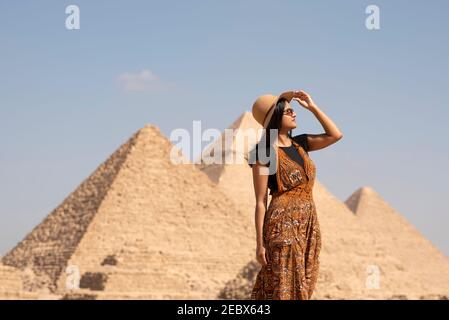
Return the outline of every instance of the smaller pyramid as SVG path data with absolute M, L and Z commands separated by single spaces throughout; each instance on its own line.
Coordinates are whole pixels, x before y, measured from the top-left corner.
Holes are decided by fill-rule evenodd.
M 398 258 L 398 267 L 402 272 L 398 273 L 397 278 L 404 291 L 408 290 L 411 296 L 420 296 L 428 294 L 441 294 L 449 296 L 449 259 L 430 241 L 422 234 L 403 216 L 391 206 L 373 189 L 369 187 L 362 187 L 354 192 L 345 202 L 363 226 L 367 228 L 374 238 L 376 243 L 384 248 L 384 255 Z
M 211 180 L 217 183 L 225 173 L 225 169 L 228 164 L 234 165 L 238 163 L 231 161 L 227 162 L 227 160 L 235 160 L 240 158 L 244 160 L 242 164 L 247 166 L 248 154 L 249 150 L 255 145 L 260 138 L 262 126 L 256 121 L 250 112 L 244 112 L 229 126 L 223 131 L 221 135 L 203 150 L 199 158 L 195 160 L 195 164 L 199 164 L 199 168 L 208 175 Z M 221 163 L 206 164 L 203 160 L 206 156 L 211 157 L 215 157 L 221 160 Z M 227 137 L 226 130 L 232 130 L 231 134 Z M 215 154 L 219 151 L 219 155 Z
M 253 148 L 260 137 L 262 127 L 254 118 L 251 112 L 243 112 L 227 129 L 233 130 L 233 135 L 226 145 L 226 141 L 225 130 L 219 137 L 203 150 L 201 157 L 208 155 L 213 156 L 215 152 L 219 151 L 222 163 L 205 164 L 198 159 L 196 161 L 198 168 L 207 175 L 210 179 L 219 189 L 236 203 L 243 213 L 242 219 L 250 229 L 251 243 L 256 243 L 256 237 L 253 225 L 254 207 L 255 202 L 254 197 L 252 177 L 252 171 L 248 164 L 248 152 Z M 227 156 L 230 159 L 243 159 L 243 163 L 226 163 Z M 247 137 L 252 134 L 256 137 L 256 141 L 251 141 Z M 267 200 L 270 201 L 271 197 L 270 195 Z

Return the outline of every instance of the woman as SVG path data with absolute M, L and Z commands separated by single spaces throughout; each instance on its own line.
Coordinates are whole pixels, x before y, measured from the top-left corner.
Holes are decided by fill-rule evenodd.
M 311 298 L 317 281 L 319 268 L 319 256 L 321 248 L 321 234 L 312 192 L 316 171 L 315 166 L 307 152 L 322 149 L 334 143 L 342 138 L 342 134 L 333 121 L 323 113 L 305 91 L 287 91 L 278 96 L 266 95 L 259 97 L 254 104 L 252 111 L 254 117 L 265 129 L 261 140 L 251 152 L 256 161 L 249 160 L 252 171 L 256 199 L 255 220 L 257 244 L 256 251 L 257 260 L 262 266 L 257 276 L 251 295 L 251 300 L 269 300 L 278 299 L 307 300 Z M 293 99 L 315 115 L 323 127 L 325 134 L 303 134 L 292 137 L 291 130 L 296 128 L 296 115 L 290 104 Z M 268 187 L 272 196 L 269 208 L 266 203 Z M 272 160 L 267 162 L 262 159 Z

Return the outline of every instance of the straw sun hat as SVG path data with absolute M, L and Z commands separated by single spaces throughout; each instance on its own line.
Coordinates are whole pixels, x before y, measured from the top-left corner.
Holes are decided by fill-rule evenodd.
M 265 128 L 267 127 L 275 108 L 275 106 L 281 98 L 285 98 L 289 103 L 298 91 L 286 91 L 277 96 L 269 94 L 263 95 L 258 97 L 254 103 L 252 109 L 252 113 L 257 122 L 261 124 Z

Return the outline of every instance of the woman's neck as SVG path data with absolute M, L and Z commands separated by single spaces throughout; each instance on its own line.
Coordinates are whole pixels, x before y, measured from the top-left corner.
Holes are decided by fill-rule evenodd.
M 283 133 L 279 133 L 278 136 L 278 145 L 282 147 L 287 147 L 291 145 L 290 136 L 289 138 L 288 134 Z

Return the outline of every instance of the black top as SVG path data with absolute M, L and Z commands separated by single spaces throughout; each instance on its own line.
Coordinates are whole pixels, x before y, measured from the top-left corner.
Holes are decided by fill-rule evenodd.
M 286 153 L 289 157 L 298 163 L 304 168 L 304 161 L 292 142 L 291 146 L 285 147 L 281 147 Z M 296 142 L 308 153 L 309 149 L 307 138 L 307 134 L 303 134 L 295 136 L 291 138 Z M 277 186 L 276 173 L 269 175 L 268 182 L 268 187 L 270 190 L 270 195 L 277 191 Z M 257 151 L 259 146 L 257 144 L 256 147 L 251 151 L 250 160 L 254 159 L 258 159 Z M 252 166 L 256 161 L 253 161 L 248 165 Z M 268 166 L 268 164 L 265 165 Z

